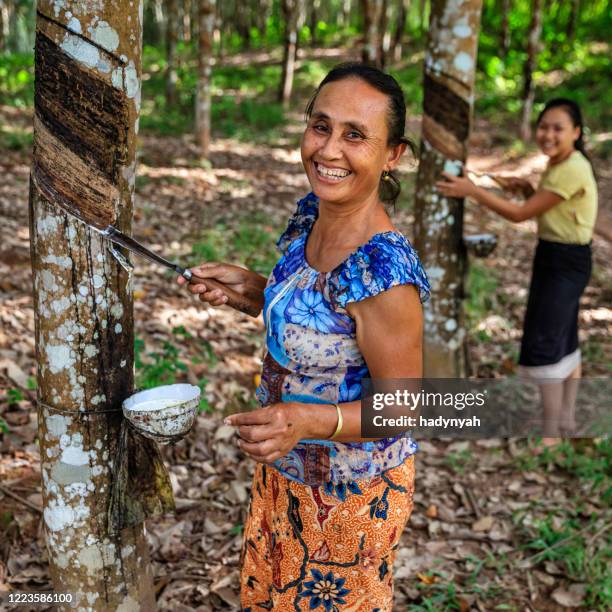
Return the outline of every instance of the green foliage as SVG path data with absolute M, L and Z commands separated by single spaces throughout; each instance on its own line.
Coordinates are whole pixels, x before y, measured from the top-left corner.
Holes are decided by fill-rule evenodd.
M 24 400 L 24 396 L 21 390 L 17 388 L 13 388 L 8 390 L 6 394 L 7 398 L 9 404 L 14 404 L 20 401 Z
M 487 267 L 476 260 L 470 263 L 466 287 L 466 292 L 467 298 L 465 302 L 465 310 L 468 329 L 473 330 L 482 319 L 495 309 L 496 303 L 496 290 L 498 286 L 498 281 L 494 273 Z
M 13 151 L 25 151 L 31 148 L 33 141 L 33 132 L 30 130 L 24 130 L 17 128 L 5 128 L 0 125 L 0 148 L 7 149 Z
M 9 429 L 8 425 L 5 420 L 1 417 L 0 418 L 0 433 L 9 433 Z
M 135 338 L 135 357 L 136 387 L 140 389 L 147 389 L 162 385 L 166 385 L 175 383 L 178 375 L 186 371 L 187 367 L 185 363 L 179 359 L 179 350 L 175 345 L 168 341 L 163 342 L 161 352 L 153 351 L 149 352 L 144 355 L 145 345 L 143 339 Z
M 32 53 L 15 53 L 0 55 L 0 103 L 22 108 L 32 107 L 34 99 L 34 58 Z
M 609 609 L 612 605 L 612 574 L 610 570 L 612 559 L 612 535 L 609 531 L 597 541 L 598 547 L 592 547 L 593 539 L 602 532 L 598 527 L 599 523 L 595 517 L 585 526 L 576 519 L 565 517 L 561 524 L 555 527 L 552 514 L 543 519 L 535 521 L 533 526 L 529 528 L 529 539 L 526 544 L 527 550 L 536 551 L 531 560 L 536 563 L 551 561 L 558 563 L 564 567 L 569 578 L 574 581 L 588 584 L 585 604 L 589 606 L 598 606 L 600 610 Z
M 469 467 L 474 463 L 474 458 L 470 449 L 467 448 L 462 450 L 450 452 L 445 455 L 444 462 L 447 465 L 457 474 L 464 474 Z
M 279 128 L 285 124 L 284 113 L 281 104 L 269 102 L 260 102 L 254 99 L 246 98 L 237 103 L 233 97 L 223 96 L 213 102 L 211 122 L 215 129 L 224 137 L 234 137 L 244 141 L 255 142 L 268 142 L 280 136 Z
M 274 241 L 270 238 L 278 235 L 280 228 L 270 224 L 270 219 L 261 214 L 256 214 L 247 211 L 230 222 L 220 221 L 214 227 L 205 229 L 200 236 L 192 245 L 192 252 L 188 260 L 188 265 L 193 266 L 204 261 L 222 261 L 227 260 L 234 261 L 267 276 L 271 271 L 278 258 Z
M 606 0 L 581 3 L 574 35 L 571 34 L 570 22 L 571 2 L 556 2 L 544 6 L 542 16 L 541 50 L 538 55 L 535 74 L 536 92 L 535 114 L 541 109 L 547 99 L 559 96 L 570 97 L 582 105 L 587 125 L 603 130 L 610 120 L 609 79 L 605 76 L 610 52 L 608 27 L 609 17 Z M 532 3 L 528 0 L 513 0 L 508 18 L 511 43 L 508 53 L 504 56 L 501 46 L 501 31 L 502 17 L 498 0 L 485 0 L 479 39 L 476 108 L 476 115 L 495 117 L 498 125 L 510 120 L 515 124 L 522 105 L 523 69 L 527 55 L 527 42 Z
M 161 351 L 150 351 L 145 353 L 145 342 L 140 338 L 135 338 L 135 356 L 134 360 L 135 368 L 136 387 L 140 389 L 147 389 L 163 385 L 171 384 L 185 379 L 188 368 L 183 355 L 186 344 L 197 353 L 191 357 L 191 364 L 198 364 L 205 363 L 209 369 L 214 367 L 218 360 L 209 342 L 202 342 L 197 339 L 183 326 L 177 326 L 172 329 L 172 334 L 176 341 L 167 340 L 163 342 Z M 202 391 L 200 403 L 198 408 L 199 412 L 211 412 L 212 408 L 205 397 L 205 391 L 209 381 L 205 376 L 198 380 L 198 385 Z

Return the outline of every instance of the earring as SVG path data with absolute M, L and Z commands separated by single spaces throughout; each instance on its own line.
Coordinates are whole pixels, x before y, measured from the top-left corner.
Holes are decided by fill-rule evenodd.
M 382 180 L 387 181 L 391 180 L 390 179 L 390 175 L 389 171 L 385 170 L 382 174 Z

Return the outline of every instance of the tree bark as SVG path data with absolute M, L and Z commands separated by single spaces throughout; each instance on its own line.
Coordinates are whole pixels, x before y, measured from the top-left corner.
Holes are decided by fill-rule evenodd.
M 363 18 L 363 23 L 364 43 L 362 51 L 362 62 L 372 65 L 380 67 L 380 55 L 379 51 L 380 45 L 380 31 L 379 31 L 383 6 L 383 0 L 361 0 L 361 7 Z
M 176 88 L 178 79 L 177 70 L 177 56 L 176 51 L 178 36 L 178 0 L 166 0 L 166 46 L 167 56 L 166 79 L 166 101 L 168 105 L 172 105 L 176 103 Z
M 502 18 L 501 25 L 501 44 L 502 52 L 504 57 L 508 54 L 511 42 L 509 23 L 509 16 L 511 9 L 511 0 L 501 0 L 501 7 Z
M 470 130 L 478 37 L 482 4 L 482 0 L 432 0 L 429 33 L 424 64 L 424 107 L 419 168 L 417 178 L 415 208 L 415 245 L 429 276 L 432 289 L 431 300 L 426 304 L 425 327 L 424 373 L 429 377 L 462 377 L 466 375 L 467 365 L 465 346 L 465 332 L 462 302 L 466 259 L 463 243 L 463 200 L 442 197 L 435 187 L 442 171 L 460 175 L 467 156 L 467 143 Z
M 309 21 L 310 39 L 310 46 L 314 48 L 317 44 L 317 27 L 319 19 L 320 0 L 311 0 L 310 5 Z
M 40 445 L 44 519 L 50 569 L 55 592 L 73 594 L 73 604 L 59 604 L 58 610 L 155 610 L 155 599 L 147 544 L 142 524 L 111 535 L 106 520 L 112 477 L 111 470 L 122 420 L 121 403 L 133 391 L 133 300 L 129 275 L 110 254 L 99 234 L 63 211 L 57 204 L 67 201 L 78 208 L 91 197 L 103 198 L 116 215 L 115 224 L 123 231 L 130 230 L 135 179 L 136 134 L 140 103 L 142 27 L 137 3 L 126 0 L 101 4 L 66 1 L 59 10 L 53 0 L 39 0 L 36 29 L 34 142 L 29 204 L 39 412 L 38 430 Z
M 183 0 L 183 10 L 182 17 L 183 33 L 182 38 L 185 43 L 190 43 L 191 41 L 192 23 L 191 25 L 192 4 L 192 0 Z
M 391 20 L 391 14 L 392 6 L 389 0 L 383 0 L 380 17 L 379 30 L 379 44 L 377 60 L 379 66 L 384 69 L 388 62 L 391 43 L 391 33 L 389 29 L 389 25 Z
M 398 0 L 397 20 L 396 21 L 392 45 L 391 45 L 394 61 L 399 62 L 402 56 L 402 51 L 404 36 L 404 32 L 406 24 L 408 13 L 410 6 L 410 0 Z
M 542 22 L 541 18 L 542 0 L 532 0 L 532 12 L 528 35 L 527 58 L 524 65 L 523 105 L 520 132 L 521 137 L 524 141 L 528 141 L 531 136 L 531 120 L 535 91 L 533 79 L 533 73 L 537 65 L 537 57 L 539 49 Z
M 285 25 L 281 83 L 279 93 L 279 100 L 285 107 L 289 105 L 293 86 L 294 73 L 297 54 L 298 22 L 300 16 L 301 6 L 301 0 L 281 0 L 281 7 Z
M 570 10 L 566 32 L 568 40 L 572 41 L 575 35 L 576 28 L 580 12 L 580 0 L 571 0 Z
M 196 97 L 196 141 L 199 147 L 201 159 L 208 159 L 210 150 L 211 134 L 211 85 L 212 63 L 212 46 L 215 21 L 215 0 L 199 0 L 199 30 L 198 39 L 199 43 L 198 54 L 198 79 Z
M 350 25 L 350 21 L 352 2 L 351 0 L 341 0 L 340 10 L 337 13 L 337 20 L 338 26 L 344 28 Z

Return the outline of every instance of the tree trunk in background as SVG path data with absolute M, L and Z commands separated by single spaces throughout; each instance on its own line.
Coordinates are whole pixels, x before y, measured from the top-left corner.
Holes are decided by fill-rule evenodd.
M 196 141 L 199 147 L 201 159 L 208 159 L 210 150 L 211 132 L 211 101 L 212 47 L 215 18 L 215 0 L 199 0 L 198 37 L 199 44 L 198 49 L 198 77 L 196 97 Z
M 192 26 L 191 22 L 192 4 L 192 0 L 183 0 L 182 27 L 182 38 L 185 43 L 191 43 L 191 36 Z
M 263 0 L 258 2 L 257 9 L 255 12 L 255 25 L 263 38 L 267 35 L 267 21 L 270 14 L 271 4 L 268 0 Z
M 419 10 L 420 14 L 421 32 L 425 32 L 427 21 L 426 16 L 427 0 L 420 0 L 420 6 Z
M 311 0 L 310 5 L 309 23 L 310 35 L 310 43 L 311 47 L 315 47 L 317 44 L 317 26 L 319 19 L 320 0 Z
M 392 54 L 395 62 L 399 62 L 402 57 L 402 50 L 404 34 L 408 13 L 410 6 L 410 0 L 398 0 L 397 9 L 397 17 L 392 45 Z
M 570 0 L 571 2 L 566 33 L 567 37 L 570 41 L 574 38 L 580 12 L 580 0 Z
M 461 173 L 466 159 L 471 120 L 478 37 L 482 4 L 482 0 L 432 0 L 429 33 L 424 63 L 424 108 L 419 167 L 416 186 L 415 211 L 415 245 L 428 274 L 432 289 L 431 300 L 425 305 L 425 333 L 424 372 L 427 377 L 462 377 L 466 375 L 465 333 L 462 301 L 466 258 L 463 242 L 463 200 L 444 198 L 434 187 L 443 170 L 456 175 Z
M 0 52 L 3 52 L 5 49 L 5 43 L 7 39 L 8 35 L 8 6 L 3 2 L 0 6 Z
M 293 84 L 297 49 L 298 23 L 301 7 L 300 8 L 301 0 L 281 0 L 281 7 L 284 24 L 284 40 L 281 83 L 279 93 L 279 100 L 285 107 L 289 105 Z
M 511 9 L 511 0 L 501 0 L 501 11 L 502 15 L 501 28 L 501 47 L 504 58 L 508 54 L 510 47 L 511 42 L 509 24 L 509 16 Z
M 35 102 L 32 177 L 30 188 L 30 228 L 39 411 L 38 415 L 44 518 L 50 570 L 55 591 L 74 595 L 73 605 L 58 605 L 58 610 L 155 610 L 152 574 L 143 524 L 110 535 L 106 520 L 112 478 L 111 467 L 117 451 L 119 429 L 122 421 L 121 402 L 133 391 L 133 301 L 129 274 L 113 259 L 100 235 L 59 208 L 60 201 L 91 210 L 93 202 L 115 210 L 118 229 L 130 233 L 135 177 L 136 134 L 140 103 L 142 29 L 138 3 L 122 0 L 96 11 L 97 4 L 66 1 L 58 11 L 55 0 L 39 0 L 35 49 Z
M 392 6 L 389 0 L 383 0 L 383 3 L 381 11 L 379 27 L 379 34 L 378 64 L 382 69 L 387 65 L 389 57 L 389 52 L 391 45 L 391 33 L 389 29 L 389 25 L 391 20 L 391 14 Z
M 163 0 L 153 0 L 153 11 L 155 19 L 156 24 L 159 31 L 165 39 L 165 35 L 166 19 L 164 13 Z
M 363 23 L 364 43 L 362 53 L 362 62 L 379 67 L 379 61 L 380 33 L 379 29 L 383 4 L 383 0 L 361 0 L 361 10 L 363 17 Z
M 351 8 L 352 3 L 351 0 L 341 0 L 341 10 L 337 13 L 338 19 L 338 27 L 346 27 L 350 24 Z
M 176 88 L 178 79 L 177 68 L 176 45 L 177 47 L 179 18 L 178 11 L 178 0 L 166 0 L 166 46 L 167 56 L 166 79 L 166 99 L 167 105 L 172 105 L 176 103 Z
M 524 76 L 523 99 L 523 105 L 520 131 L 521 137 L 524 141 L 528 141 L 531 136 L 531 120 L 535 91 L 533 79 L 533 73 L 537 65 L 537 57 L 539 48 L 542 22 L 541 18 L 542 0 L 532 0 L 532 12 L 528 36 L 527 57 L 523 72 Z

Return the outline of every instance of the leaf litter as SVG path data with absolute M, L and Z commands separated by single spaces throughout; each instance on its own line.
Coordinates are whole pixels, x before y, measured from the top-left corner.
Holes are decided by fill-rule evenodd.
M 611 520 L 609 499 L 604 494 L 609 484 L 578 477 L 565 466 L 572 447 L 537 458 L 526 441 L 491 440 L 471 442 L 433 440 L 420 442 L 414 512 L 401 540 L 396 559 L 396 609 L 424 609 L 434 601 L 458 610 L 531 610 L 581 609 L 590 589 L 553 553 L 564 546 L 563 538 L 584 539 L 591 555 L 601 554 L 611 533 L 603 531 Z M 159 610 L 238 610 L 239 557 L 253 465 L 236 448 L 233 429 L 222 424 L 223 415 L 254 407 L 254 392 L 264 350 L 262 322 L 224 308 L 209 308 L 182 290 L 166 272 L 139 259 L 134 272 L 135 326 L 150 383 L 164 375 L 203 386 L 206 402 L 191 433 L 179 443 L 162 449 L 176 498 L 177 514 L 153 519 L 147 525 Z M 166 257 L 196 263 L 192 246 L 216 228 L 221 240 L 205 247 L 237 262 L 245 261 L 247 247 L 231 239 L 239 225 L 255 218 L 271 244 L 308 186 L 294 148 L 254 146 L 222 139 L 213 146 L 210 169 L 191 163 L 196 153 L 192 139 L 143 136 L 133 233 Z M 0 161 L 0 170 L 7 179 L 0 188 L 1 241 L 0 278 L 3 297 L 0 310 L 0 416 L 9 429 L 0 434 L 0 592 L 51 589 L 40 517 L 40 476 L 32 382 L 35 372 L 27 211 L 28 160 L 23 153 L 10 151 Z M 496 288 L 490 302 L 481 307 L 476 327 L 470 331 L 470 356 L 474 375 L 499 377 L 511 373 L 518 344 L 534 245 L 532 222 L 513 226 L 468 204 L 466 232 L 494 231 L 501 237 L 494 255 L 475 264 L 495 279 Z M 597 235 L 594 240 L 596 272 L 583 300 L 581 341 L 592 347 L 593 359 L 585 362 L 585 375 L 608 374 L 609 348 L 611 276 L 607 263 L 612 255 L 611 243 Z M 498 150 L 494 156 L 474 155 L 477 169 L 514 170 Z M 393 221 L 410 236 L 411 210 L 401 208 Z M 562 532 L 568 517 L 586 531 L 578 536 Z M 549 520 L 552 536 L 537 544 Z M 414 181 L 414 168 L 404 167 L 404 179 Z M 165 361 L 185 364 L 169 373 Z

